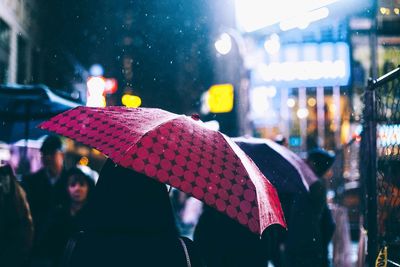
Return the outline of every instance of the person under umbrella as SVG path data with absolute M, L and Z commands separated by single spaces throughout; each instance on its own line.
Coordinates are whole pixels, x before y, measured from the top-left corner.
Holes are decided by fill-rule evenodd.
M 58 115 L 43 123 L 39 127 L 65 136 L 101 151 L 116 163 L 123 167 L 132 169 L 158 181 L 172 186 L 194 197 L 248 228 L 252 232 L 261 236 L 265 229 L 272 225 L 277 224 L 286 227 L 280 202 L 275 188 L 264 176 L 257 167 L 235 143 L 222 133 L 207 128 L 198 118 L 175 114 L 159 109 L 147 108 L 106 107 L 102 108 L 78 107 Z
M 283 228 L 273 225 L 266 229 L 261 237 L 249 231 L 237 222 L 232 220 L 227 216 L 218 212 L 210 207 L 204 206 L 203 211 L 196 226 L 194 233 L 194 243 L 203 257 L 207 267 L 249 267 L 266 266 L 267 262 L 274 257 L 272 248 L 277 247 L 278 237 L 282 235 Z
M 262 172 L 271 182 L 277 189 L 287 223 L 288 223 L 288 231 L 277 237 L 278 241 L 271 245 L 270 259 L 276 267 L 287 266 L 320 266 L 320 260 L 322 257 L 320 231 L 318 224 L 320 219 L 320 215 L 326 206 L 326 195 L 323 185 L 317 176 L 321 172 L 315 171 L 310 167 L 311 163 L 305 161 L 288 149 L 276 143 L 271 140 L 259 138 L 242 138 L 233 139 L 239 146 L 255 162 Z M 311 158 L 315 158 L 311 153 Z
M 236 144 L 226 136 L 217 131 L 209 129 L 195 116 L 189 117 L 168 112 L 160 109 L 112 107 L 100 108 L 79 107 L 58 115 L 46 122 L 42 123 L 39 127 L 71 138 L 101 151 L 121 167 L 131 169 L 147 177 L 172 186 L 194 197 L 228 217 L 259 237 L 263 235 L 266 229 L 274 225 L 286 226 L 278 196 L 274 187 L 262 174 L 256 166 Z
M 120 166 L 108 159 L 102 169 L 92 199 L 88 204 L 86 218 L 82 227 L 83 231 L 79 234 L 75 240 L 71 240 L 62 266 L 154 266 L 174 266 L 179 267 L 194 266 L 202 266 L 200 261 L 188 239 L 180 238 L 175 223 L 171 205 L 166 186 L 135 171 Z
M 326 267 L 329 266 L 328 257 L 328 245 L 332 237 L 335 228 L 335 224 L 330 211 L 327 205 L 326 198 L 326 189 L 324 184 L 321 180 L 322 176 L 329 170 L 334 160 L 334 156 L 321 149 L 316 149 L 308 152 L 308 157 L 305 161 L 315 174 L 321 179 L 313 183 L 310 187 L 309 194 L 299 194 L 296 198 L 290 212 L 290 218 L 288 222 L 288 231 L 285 243 L 285 266 L 297 266 L 301 267 L 316 266 Z

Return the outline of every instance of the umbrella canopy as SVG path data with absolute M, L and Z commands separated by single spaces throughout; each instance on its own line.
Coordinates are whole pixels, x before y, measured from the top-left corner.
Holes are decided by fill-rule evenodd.
M 271 140 L 259 138 L 246 138 L 240 137 L 238 138 L 232 138 L 236 143 L 256 164 L 262 172 L 271 182 L 275 186 L 279 192 L 286 193 L 299 193 L 308 191 L 311 184 L 319 180 L 318 178 L 301 158 L 293 152 L 285 147 L 278 144 Z
M 45 131 L 35 128 L 34 126 L 48 118 L 74 107 L 78 106 L 78 103 L 68 100 L 53 93 L 49 88 L 44 85 L 0 85 L 0 140 L 7 143 L 12 143 L 22 139 L 36 139 L 46 134 Z
M 262 174 L 256 166 L 236 144 L 218 131 L 207 129 L 202 122 L 186 116 L 174 114 L 160 109 L 113 107 L 100 108 L 78 107 L 58 115 L 40 125 L 41 128 L 63 135 L 100 150 L 118 164 L 124 167 L 133 169 L 159 181 L 180 189 L 239 222 L 255 233 L 260 234 L 271 224 L 278 224 L 285 226 L 281 206 L 275 189 L 272 185 Z

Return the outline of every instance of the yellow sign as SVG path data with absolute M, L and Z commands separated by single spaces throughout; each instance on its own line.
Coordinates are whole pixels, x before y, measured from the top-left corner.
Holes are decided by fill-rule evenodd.
M 138 107 L 141 105 L 141 98 L 137 96 L 133 95 L 125 94 L 122 98 L 122 104 L 127 107 L 137 108 Z
M 388 260 L 387 257 L 387 246 L 386 246 L 380 250 L 378 256 L 376 260 L 375 267 L 386 267 L 387 265 Z
M 208 91 L 207 103 L 211 112 L 214 113 L 224 113 L 232 111 L 234 102 L 234 89 L 232 84 L 220 84 L 216 85 L 212 85 Z

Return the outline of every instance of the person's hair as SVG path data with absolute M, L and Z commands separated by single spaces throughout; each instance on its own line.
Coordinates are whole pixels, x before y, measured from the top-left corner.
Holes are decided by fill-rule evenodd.
M 62 151 L 62 143 L 60 137 L 59 137 L 55 135 L 51 135 L 47 136 L 42 145 L 40 149 L 41 153 L 45 155 L 52 154 L 53 154 L 58 151 Z
M 87 184 L 88 188 L 88 194 L 87 198 L 88 200 L 92 193 L 95 186 L 95 184 L 93 180 L 77 167 L 73 167 L 67 171 L 65 176 L 66 178 L 66 189 L 68 192 L 68 188 L 71 183 L 76 183 Z
M 320 148 L 314 148 L 308 152 L 307 159 L 307 161 L 312 168 L 316 175 L 320 177 L 324 175 L 329 169 L 333 164 L 335 160 L 335 154 L 333 153 Z

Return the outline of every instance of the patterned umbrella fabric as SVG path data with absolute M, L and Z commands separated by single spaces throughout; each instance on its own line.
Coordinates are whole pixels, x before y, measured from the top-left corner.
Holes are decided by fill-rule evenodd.
M 41 124 L 40 128 L 55 132 L 100 150 L 118 164 L 124 167 L 131 168 L 159 181 L 177 188 L 191 195 L 235 220 L 255 233 L 260 234 L 270 225 L 275 224 L 286 226 L 278 196 L 275 189 L 243 151 L 232 141 L 221 133 L 206 128 L 202 122 L 193 118 L 168 112 L 160 109 L 113 107 L 100 108 L 78 107 L 53 117 L 48 121 Z

